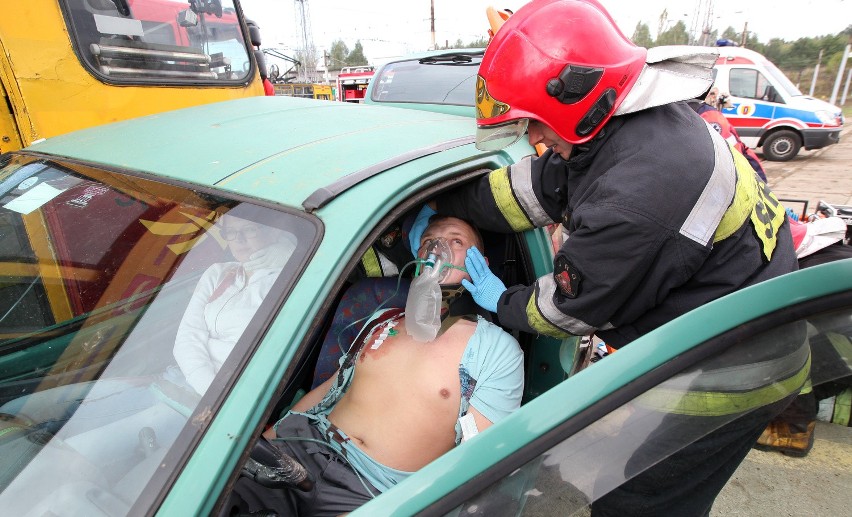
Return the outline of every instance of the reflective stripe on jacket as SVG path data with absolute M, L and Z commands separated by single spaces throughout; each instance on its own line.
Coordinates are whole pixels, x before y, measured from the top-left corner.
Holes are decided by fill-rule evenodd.
M 576 289 L 566 290 L 557 273 L 545 275 L 529 286 L 510 286 L 498 302 L 498 316 L 502 325 L 524 331 L 560 337 L 595 333 L 609 344 L 618 348 L 689 310 L 751 284 L 795 270 L 796 261 L 782 206 L 741 157 L 685 103 L 674 103 L 611 119 L 598 138 L 576 149 L 568 162 L 549 150 L 541 158 L 528 158 L 513 166 L 497 170 L 457 191 L 437 198 L 439 213 L 466 218 L 491 231 L 521 231 L 561 221 L 570 235 L 554 258 L 576 278 Z
M 759 343 L 752 342 L 748 344 L 776 350 L 772 357 L 756 360 L 735 346 L 711 361 L 716 366 L 709 366 L 703 362 L 649 390 L 638 397 L 636 403 L 662 412 L 696 416 L 720 416 L 743 413 L 777 402 L 793 394 L 800 393 L 808 384 L 811 362 L 810 348 L 804 336 L 804 322 L 800 322 L 802 333 L 788 328 L 794 335 L 790 337 L 774 336 Z M 790 350 L 794 338 L 799 345 Z

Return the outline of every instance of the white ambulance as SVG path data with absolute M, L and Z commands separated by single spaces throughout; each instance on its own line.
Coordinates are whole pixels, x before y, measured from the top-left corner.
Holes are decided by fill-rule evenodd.
M 714 69 L 715 83 L 721 94 L 728 94 L 733 106 L 722 110 L 746 144 L 753 148 L 762 147 L 764 157 L 769 160 L 786 161 L 794 158 L 802 147 L 807 150 L 820 148 L 839 142 L 843 121 L 841 109 L 824 101 L 805 95 L 772 63 L 759 53 L 745 48 L 725 46 L 718 48 L 720 56 Z

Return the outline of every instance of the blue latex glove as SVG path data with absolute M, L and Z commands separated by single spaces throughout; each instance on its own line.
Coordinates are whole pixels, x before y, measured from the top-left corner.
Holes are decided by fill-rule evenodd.
M 462 279 L 462 284 L 472 295 L 476 303 L 485 309 L 495 313 L 497 312 L 497 305 L 501 295 L 507 289 L 504 284 L 497 276 L 492 273 L 480 251 L 475 247 L 471 247 L 467 252 L 465 263 L 466 269 L 472 280 L 472 283 L 466 279 Z
M 410 248 L 416 258 L 420 245 L 421 238 L 428 224 L 430 218 L 438 212 L 430 208 L 428 204 L 423 206 L 416 217 L 414 222 L 408 235 Z

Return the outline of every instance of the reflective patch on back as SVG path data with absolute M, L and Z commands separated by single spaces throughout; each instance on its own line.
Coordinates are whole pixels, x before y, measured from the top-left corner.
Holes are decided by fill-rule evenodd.
M 734 196 L 737 185 L 737 171 L 732 161 L 730 148 L 726 141 L 709 124 L 705 126 L 714 146 L 715 160 L 715 167 L 699 198 L 681 227 L 680 234 L 706 247 L 713 237 Z

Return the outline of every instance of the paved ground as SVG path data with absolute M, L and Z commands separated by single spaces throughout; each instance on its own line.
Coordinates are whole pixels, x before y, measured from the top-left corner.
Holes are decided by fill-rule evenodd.
M 832 516 L 850 515 L 852 510 L 852 428 L 817 422 L 814 449 L 804 458 L 791 458 L 775 452 L 752 451 L 725 488 L 713 508 L 712 517 L 733 516 L 764 517 Z M 790 162 L 764 162 L 769 185 L 779 198 L 808 199 L 811 212 L 819 199 L 834 203 L 852 205 L 852 127 L 847 127 L 841 137 L 841 143 L 819 150 L 802 152 Z M 802 204 L 787 204 L 797 212 L 801 212 Z
M 840 143 L 819 150 L 807 151 L 802 150 L 795 158 L 787 162 L 778 162 L 762 161 L 767 174 L 768 184 L 780 199 L 800 199 L 809 201 L 809 213 L 813 211 L 820 199 L 837 204 L 852 205 L 852 125 L 847 125 L 842 134 Z M 802 210 L 802 204 L 785 203 L 799 214 Z

